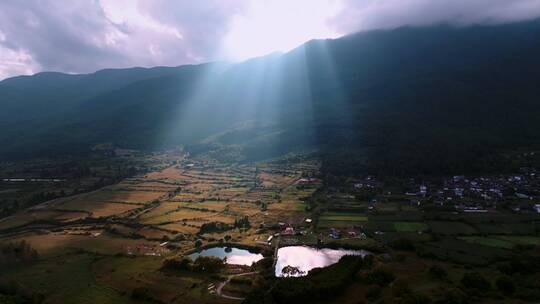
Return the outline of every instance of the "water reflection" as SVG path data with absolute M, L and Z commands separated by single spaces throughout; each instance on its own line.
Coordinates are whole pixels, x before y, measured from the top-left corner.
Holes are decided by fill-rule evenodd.
M 200 256 L 211 256 L 221 258 L 223 259 L 226 258 L 226 263 L 236 265 L 245 265 L 250 266 L 251 264 L 260 260 L 263 258 L 263 254 L 256 254 L 244 249 L 229 247 L 212 247 L 189 255 L 190 258 L 194 260 Z
M 364 250 L 329 249 L 329 248 L 318 249 L 304 246 L 290 246 L 288 247 L 283 247 L 278 250 L 278 257 L 275 269 L 275 275 L 279 277 L 292 276 L 302 276 L 307 274 L 312 268 L 325 267 L 331 265 L 339 261 L 342 256 L 349 255 L 357 255 L 364 256 L 370 253 Z

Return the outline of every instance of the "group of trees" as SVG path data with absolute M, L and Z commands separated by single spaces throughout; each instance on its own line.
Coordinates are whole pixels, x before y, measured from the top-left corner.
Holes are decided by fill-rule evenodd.
M 333 265 L 323 268 L 317 268 L 310 271 L 307 276 L 301 277 L 292 277 L 276 279 L 275 283 L 271 289 L 270 293 L 264 292 L 265 287 L 255 290 L 246 298 L 245 303 L 286 303 L 303 302 L 313 300 L 319 300 L 333 296 L 342 291 L 345 287 L 353 278 L 357 271 L 362 267 L 363 263 L 362 257 L 356 256 L 346 256 L 341 258 L 339 262 Z
M 162 269 L 168 270 L 185 271 L 189 271 L 211 273 L 215 273 L 221 271 L 225 266 L 225 261 L 221 259 L 216 257 L 206 256 L 199 256 L 194 261 L 188 257 L 184 257 L 180 259 L 169 259 L 164 262 Z
M 25 264 L 30 264 L 34 262 L 38 259 L 38 255 L 37 251 L 30 246 L 26 241 L 22 240 L 22 241 L 14 243 L 10 243 L 4 244 L 0 246 L 0 265 L 11 265 L 20 263 Z
M 239 219 L 236 219 L 234 223 L 234 228 L 250 228 L 251 226 L 249 221 L 248 216 L 245 216 Z
M 35 304 L 44 303 L 45 297 L 42 293 L 30 290 L 29 289 L 14 281 L 7 282 L 0 282 L 0 303 L 5 304 Z
M 221 222 L 213 221 L 215 222 L 210 222 L 202 224 L 199 232 L 200 234 L 217 232 L 221 232 L 233 229 L 235 227 L 228 224 Z

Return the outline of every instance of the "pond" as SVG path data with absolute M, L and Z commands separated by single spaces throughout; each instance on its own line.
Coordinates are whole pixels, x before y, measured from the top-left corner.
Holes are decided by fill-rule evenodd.
M 326 248 L 319 249 L 305 246 L 290 246 L 278 249 L 278 256 L 275 268 L 275 274 L 277 277 L 300 276 L 306 275 L 311 269 L 328 266 L 338 262 L 340 258 L 346 255 L 355 255 L 364 256 L 370 254 L 370 252 L 363 250 L 332 249 Z
M 263 259 L 263 255 L 261 254 L 253 253 L 248 250 L 232 247 L 213 247 L 189 255 L 190 258 L 194 260 L 200 256 L 210 256 L 217 257 L 222 259 L 226 259 L 226 264 L 239 265 L 245 265 L 249 266 L 253 263 Z

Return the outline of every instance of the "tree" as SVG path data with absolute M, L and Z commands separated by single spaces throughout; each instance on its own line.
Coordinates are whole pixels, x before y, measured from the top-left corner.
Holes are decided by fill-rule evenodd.
M 245 216 L 239 219 L 235 220 L 234 225 L 235 228 L 251 228 L 249 220 L 247 216 Z
M 183 258 L 179 260 L 177 259 L 168 259 L 164 261 L 163 266 L 164 269 L 177 270 L 191 270 L 193 262 L 191 258 L 187 257 L 183 257 Z
M 384 287 L 388 285 L 395 280 L 395 275 L 388 269 L 381 267 L 378 268 L 368 273 L 368 280 L 372 283 L 377 284 L 380 286 Z
M 216 257 L 206 256 L 200 256 L 194 261 L 193 265 L 193 269 L 196 271 L 207 272 L 217 272 L 224 268 L 225 264 L 225 262 L 221 259 Z
M 446 278 L 448 274 L 445 269 L 438 265 L 432 265 L 429 270 L 429 274 L 433 277 L 439 279 L 444 279 Z
M 506 276 L 500 276 L 502 277 L 498 277 L 496 281 L 496 285 L 499 290 L 505 294 L 512 294 L 514 293 L 516 288 L 514 283 L 513 281 L 510 277 Z
M 461 283 L 467 288 L 471 288 L 481 290 L 489 290 L 491 287 L 491 285 L 480 273 L 476 272 L 470 272 L 464 274 L 461 280 Z

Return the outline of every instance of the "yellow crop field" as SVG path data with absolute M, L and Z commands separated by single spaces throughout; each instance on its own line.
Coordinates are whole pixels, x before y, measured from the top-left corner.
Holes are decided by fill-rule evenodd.
M 58 208 L 66 210 L 78 210 L 90 212 L 92 215 L 92 217 L 104 217 L 114 215 L 118 215 L 133 209 L 140 208 L 141 206 L 136 204 L 114 203 L 95 201 L 90 201 L 86 199 L 84 201 L 74 200 L 66 203 L 58 207 Z

